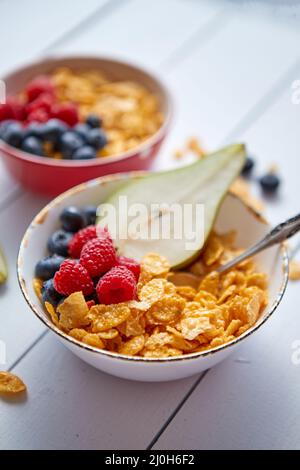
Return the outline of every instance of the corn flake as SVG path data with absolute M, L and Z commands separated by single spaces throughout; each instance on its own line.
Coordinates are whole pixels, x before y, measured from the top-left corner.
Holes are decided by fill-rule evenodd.
M 26 386 L 21 379 L 17 376 L 11 373 L 6 371 L 2 371 L 1 373 L 0 371 L 0 393 L 7 394 L 17 394 L 25 391 L 26 390 Z

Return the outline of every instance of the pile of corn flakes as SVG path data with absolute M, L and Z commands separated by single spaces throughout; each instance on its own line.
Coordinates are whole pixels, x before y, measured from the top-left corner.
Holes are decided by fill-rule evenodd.
M 168 261 L 162 256 L 152 253 L 145 256 L 141 264 L 141 272 L 138 284 L 138 299 L 124 303 L 108 305 L 98 304 L 89 308 L 81 292 L 75 292 L 65 299 L 55 310 L 50 303 L 44 304 L 54 324 L 75 339 L 97 348 L 132 356 L 140 356 L 148 358 L 162 358 L 204 351 L 220 346 L 233 340 L 254 325 L 268 301 L 266 275 L 256 270 L 252 260 L 244 261 L 237 267 L 223 274 L 216 273 L 216 268 L 242 251 L 234 249 L 234 233 L 219 235 L 213 232 L 210 237 L 199 259 L 190 266 L 189 271 L 171 271 Z
M 59 68 L 53 72 L 52 77 L 56 90 L 58 101 L 63 102 L 73 102 L 78 104 L 80 117 L 84 121 L 89 114 L 99 115 L 103 122 L 103 128 L 108 138 L 108 144 L 100 151 L 100 156 L 109 156 L 118 154 L 136 147 L 156 132 L 160 127 L 163 121 L 163 116 L 160 109 L 157 97 L 137 82 L 129 81 L 115 81 L 111 80 L 101 72 L 95 70 L 77 71 L 66 68 Z

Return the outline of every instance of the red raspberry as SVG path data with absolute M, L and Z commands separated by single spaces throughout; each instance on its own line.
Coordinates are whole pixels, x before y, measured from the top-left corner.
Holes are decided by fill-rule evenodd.
M 82 291 L 83 295 L 89 295 L 93 292 L 94 288 L 92 280 L 88 272 L 84 267 L 74 260 L 66 260 L 60 265 L 60 269 L 55 273 L 54 278 L 54 287 L 56 291 L 63 295 L 67 296 L 73 293 L 73 292 Z
M 80 230 L 76 233 L 74 235 L 69 244 L 68 249 L 69 255 L 73 258 L 79 258 L 83 247 L 87 242 L 95 238 L 97 238 L 96 226 L 92 225 L 89 226 Z
M 6 102 L 7 104 L 10 108 L 14 119 L 19 121 L 23 121 L 26 117 L 26 113 L 24 104 L 16 97 L 12 96 L 8 97 Z
M 54 94 L 54 86 L 51 80 L 48 76 L 45 76 L 41 75 L 32 80 L 27 86 L 25 90 L 29 103 L 30 102 L 34 100 L 40 95 L 43 93 L 47 93 Z
M 14 116 L 13 111 L 9 105 L 10 104 L 4 103 L 6 104 L 0 104 L 0 122 L 3 121 L 11 119 L 14 119 Z
M 119 266 L 123 266 L 130 270 L 133 274 L 136 280 L 137 281 L 138 281 L 140 274 L 140 265 L 134 259 L 125 257 L 123 256 L 119 256 L 117 260 L 117 262 Z
M 115 266 L 101 278 L 98 283 L 96 289 L 97 295 L 100 303 L 105 304 L 114 304 L 128 301 L 132 300 L 136 298 L 136 282 L 134 276 L 130 270 L 123 266 Z
M 73 126 L 79 122 L 79 118 L 77 106 L 73 103 L 64 103 L 62 104 L 57 104 L 52 107 L 52 116 L 66 123 L 71 126 Z
M 49 119 L 49 114 L 44 110 L 46 109 L 39 108 L 41 109 L 36 109 L 31 112 L 27 117 L 27 123 L 33 122 L 44 123 L 48 121 Z
M 34 100 L 27 104 L 26 109 L 27 113 L 29 114 L 34 111 L 39 109 L 43 109 L 49 114 L 50 114 L 52 106 L 53 106 L 54 98 L 50 93 L 42 93 Z
M 82 250 L 80 258 L 80 262 L 87 270 L 92 277 L 96 277 L 106 272 L 111 268 L 116 265 L 117 260 L 116 256 L 116 252 L 114 246 L 108 238 L 99 238 L 88 241 L 85 245 Z

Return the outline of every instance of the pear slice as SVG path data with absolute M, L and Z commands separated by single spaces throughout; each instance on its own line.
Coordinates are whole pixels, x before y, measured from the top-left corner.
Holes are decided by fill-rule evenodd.
M 7 280 L 8 274 L 7 264 L 3 253 L 0 247 L 0 284 L 4 283 Z
M 165 256 L 173 268 L 182 268 L 197 258 L 212 228 L 223 199 L 233 181 L 240 173 L 245 161 L 246 154 L 244 144 L 235 144 L 212 154 L 190 165 L 169 171 L 148 174 L 144 176 L 134 178 L 128 183 L 123 186 L 105 202 L 109 205 L 101 204 L 98 209 L 97 222 L 102 226 L 107 226 L 113 237 L 120 254 L 140 261 L 146 253 L 155 252 Z M 108 207 L 114 207 L 115 213 L 108 216 Z

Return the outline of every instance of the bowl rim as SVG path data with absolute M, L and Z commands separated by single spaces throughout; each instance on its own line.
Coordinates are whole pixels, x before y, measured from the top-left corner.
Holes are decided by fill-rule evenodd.
M 111 359 L 117 359 L 131 362 L 146 363 L 159 363 L 180 362 L 203 358 L 214 355 L 218 352 L 223 351 L 236 345 L 257 331 L 273 314 L 280 303 L 287 288 L 289 272 L 289 257 L 286 243 L 279 244 L 282 261 L 282 269 L 283 277 L 280 288 L 273 303 L 266 314 L 262 317 L 250 328 L 240 336 L 229 342 L 206 351 L 191 353 L 180 356 L 161 358 L 148 358 L 137 356 L 130 356 L 97 348 L 81 342 L 73 338 L 56 327 L 48 317 L 41 315 L 35 305 L 31 300 L 27 290 L 25 281 L 22 275 L 23 259 L 23 253 L 26 248 L 31 231 L 37 226 L 39 226 L 49 211 L 62 201 L 70 196 L 83 191 L 89 187 L 101 185 L 116 180 L 125 180 L 129 178 L 139 177 L 147 173 L 142 171 L 134 171 L 130 172 L 103 176 L 80 184 L 62 193 L 53 199 L 37 213 L 29 225 L 21 241 L 17 259 L 17 276 L 20 289 L 28 305 L 32 311 L 39 319 L 45 325 L 58 336 L 75 346 L 80 348 Z M 256 218 L 265 224 L 269 225 L 265 218 L 257 211 L 244 201 L 234 194 L 229 192 L 230 196 L 241 201 L 251 214 Z
M 135 147 L 124 152 L 101 158 L 83 161 L 61 160 L 45 156 L 37 156 L 21 150 L 6 143 L 0 138 L 0 150 L 18 159 L 39 165 L 46 166 L 51 166 L 61 168 L 77 168 L 107 165 L 111 163 L 122 161 L 143 153 L 147 153 L 152 147 L 163 139 L 167 132 L 171 124 L 174 113 L 174 100 L 172 95 L 164 80 L 160 78 L 151 70 L 132 61 L 120 59 L 116 56 L 102 55 L 71 55 L 52 55 L 42 59 L 24 64 L 3 76 L 2 80 L 7 81 L 14 75 L 23 71 L 29 68 L 33 65 L 37 66 L 48 63 L 57 63 L 58 67 L 60 62 L 64 63 L 64 61 L 73 60 L 78 62 L 92 60 L 101 62 L 113 62 L 117 64 L 129 67 L 147 76 L 150 80 L 156 84 L 165 98 L 166 104 L 166 112 L 162 123 L 155 133 Z

